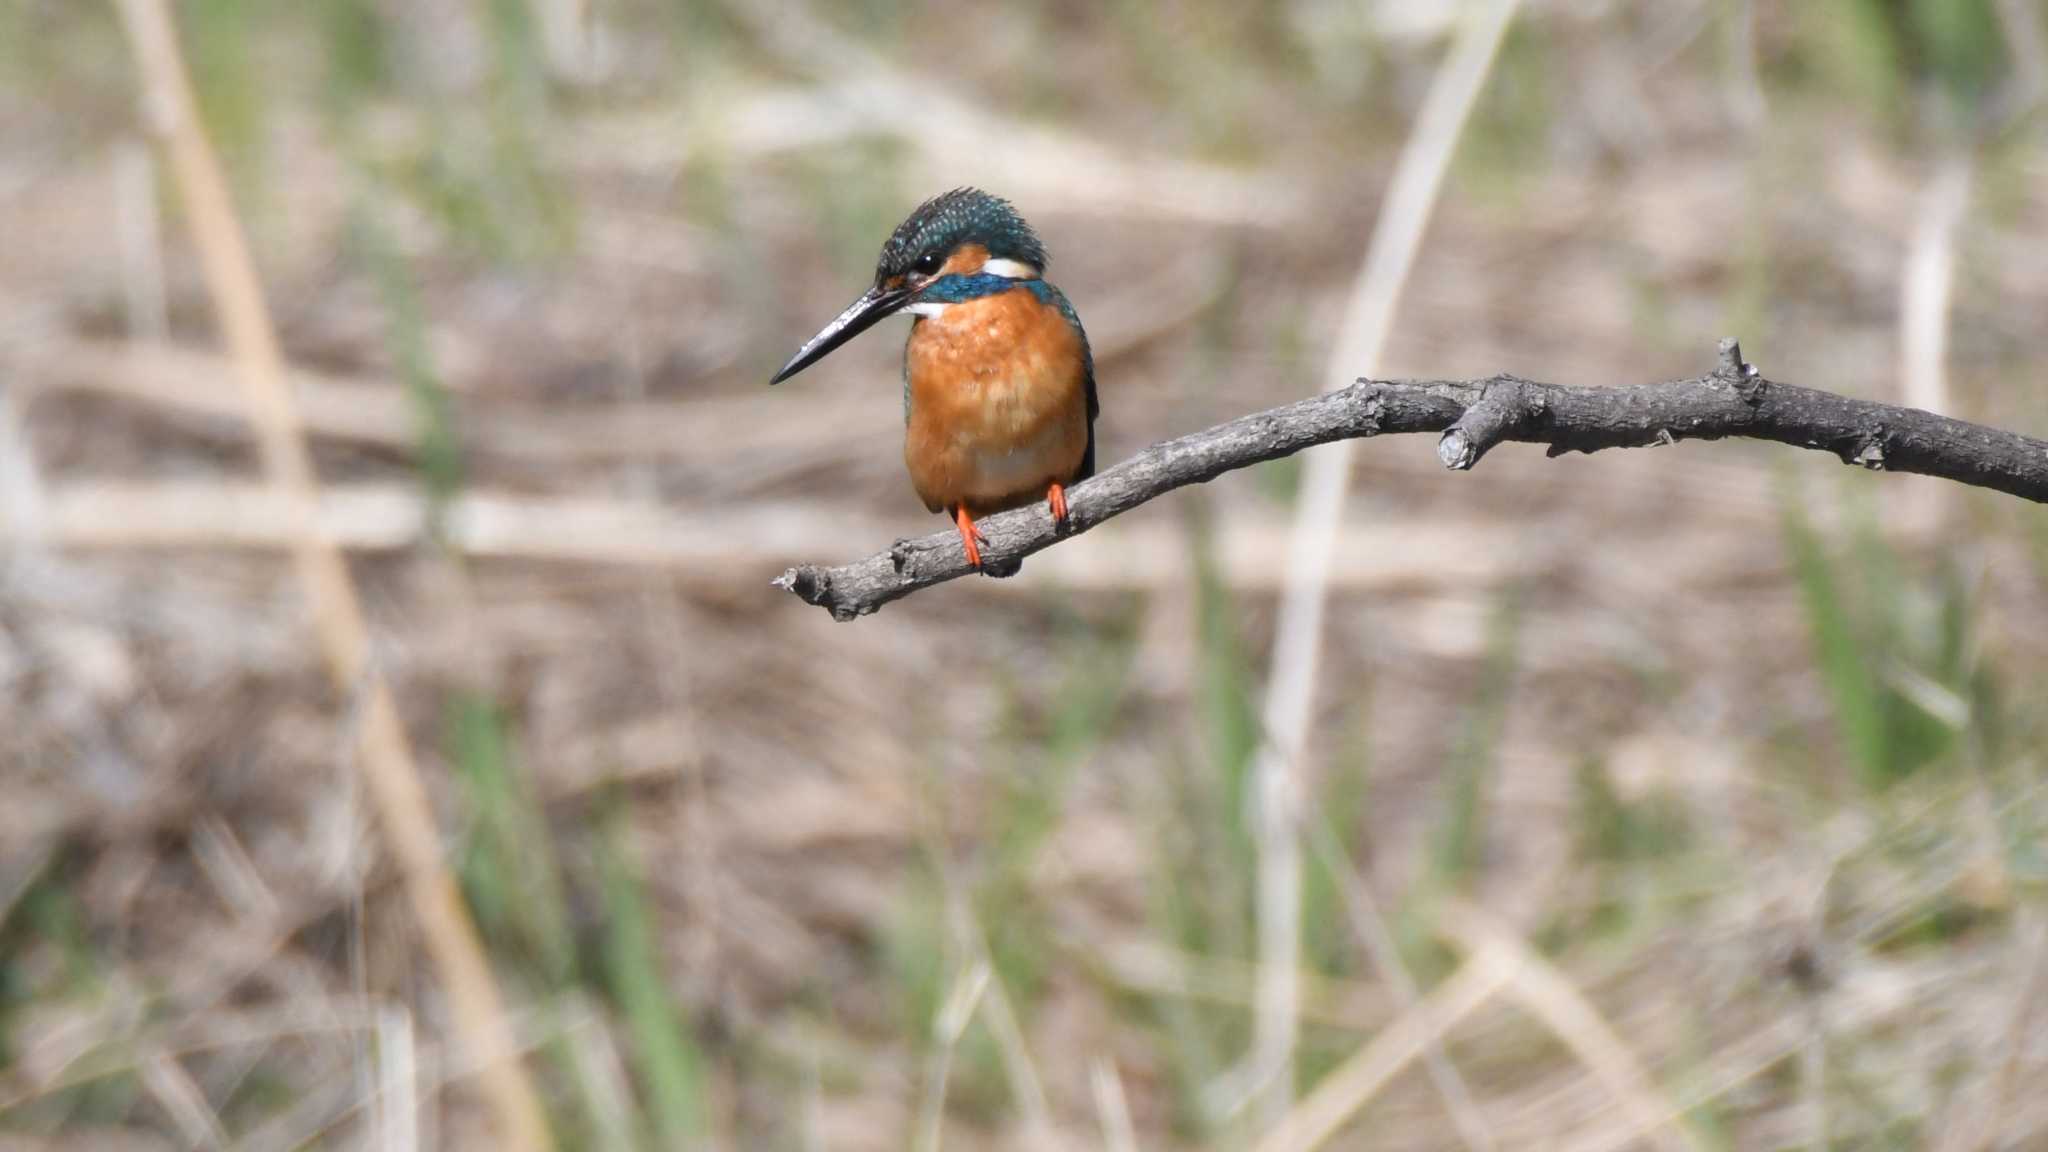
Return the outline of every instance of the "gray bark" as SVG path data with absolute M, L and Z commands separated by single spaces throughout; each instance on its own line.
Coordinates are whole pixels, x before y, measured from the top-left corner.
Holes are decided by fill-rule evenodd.
M 1502 375 L 1476 380 L 1370 380 L 1160 443 L 1068 490 L 1069 522 L 1058 530 L 1041 503 L 980 520 L 985 570 L 992 575 L 1013 573 L 1023 558 L 1178 488 L 1338 439 L 1439 431 L 1438 457 L 1451 470 L 1471 469 L 1494 445 L 1508 440 L 1548 444 L 1549 455 L 1742 436 L 1831 452 L 1849 465 L 1934 476 L 2048 503 L 2048 442 L 1915 409 L 1864 401 L 1769 380 L 1743 360 L 1736 341 L 1725 339 L 1716 371 L 1700 377 L 1618 388 L 1564 386 Z M 971 573 L 955 531 L 895 542 L 888 550 L 846 565 L 791 567 L 775 584 L 847 621 L 915 591 Z

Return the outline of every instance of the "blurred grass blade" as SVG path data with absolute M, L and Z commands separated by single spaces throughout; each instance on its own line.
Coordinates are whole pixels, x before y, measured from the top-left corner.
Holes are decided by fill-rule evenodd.
M 1475 906 L 1454 900 L 1442 909 L 1440 929 L 1475 957 L 1498 953 L 1509 972 L 1505 992 L 1540 1021 L 1593 1075 L 1626 1113 L 1636 1135 L 1666 1152 L 1700 1152 L 1700 1142 L 1682 1122 L 1683 1109 L 1675 1108 L 1641 1058 L 1578 986 L 1513 932 L 1512 928 Z
M 1784 530 L 1811 629 L 1816 660 L 1831 701 L 1839 735 L 1865 791 L 1881 791 L 1948 754 L 1971 721 L 1970 701 L 1974 618 L 1967 587 L 1952 577 L 1909 577 L 1896 550 L 1886 541 L 1872 507 L 1859 503 L 1845 555 L 1838 558 L 1808 520 L 1794 496 L 1782 497 Z
M 583 1113 L 592 1148 L 610 1152 L 635 1152 L 643 1146 L 636 1136 L 628 1079 L 608 1020 L 586 993 L 574 990 L 560 999 L 561 1043 Z
M 986 863 L 973 880 L 972 905 L 976 920 L 985 927 L 986 945 L 998 982 L 1027 1014 L 1044 984 L 1043 973 L 1053 962 L 1049 946 L 1055 935 L 1036 891 L 1046 841 L 1060 825 L 1075 767 L 1102 740 L 1122 703 L 1138 636 L 1128 620 L 1090 629 L 1077 620 L 1063 630 L 1054 656 L 1062 669 L 1040 733 L 1026 729 L 1025 702 L 1013 692 L 1006 769 L 999 776 L 994 806 L 986 821 L 991 827 Z
M 1817 666 L 1832 702 L 1838 734 L 1867 787 L 1879 784 L 1887 773 L 1882 706 L 1870 656 L 1856 627 L 1835 565 L 1797 498 L 1788 492 L 1783 498 L 1783 527 L 1806 610 Z
M 319 16 L 319 36 L 325 50 L 326 83 L 323 95 L 325 111 L 335 126 L 346 129 L 358 109 L 390 91 L 394 79 L 384 21 L 375 0 L 327 0 L 313 7 Z
M 992 971 L 985 957 L 976 957 L 966 969 L 957 973 L 932 1020 L 932 1047 L 928 1057 L 914 1148 L 917 1152 L 939 1152 L 942 1142 L 946 1099 L 954 1053 L 973 1018 L 992 977 Z
M 252 203 L 263 168 L 263 145 L 266 98 L 254 43 L 262 34 L 262 0 L 185 0 L 178 9 L 190 28 L 184 41 L 191 56 L 191 76 L 200 115 L 236 185 L 236 195 Z
M 291 502 L 297 576 L 332 683 L 344 693 L 359 695 L 364 707 L 355 733 L 357 758 L 386 842 L 404 877 L 413 912 L 448 997 L 453 1019 L 490 1102 L 499 1141 L 520 1152 L 551 1147 L 552 1141 L 538 1093 L 519 1059 L 502 992 L 445 865 L 437 827 L 394 693 L 371 653 L 369 628 L 350 570 L 334 543 L 312 525 L 321 490 L 264 288 L 212 142 L 195 112 L 190 76 L 168 0 L 122 0 L 119 11 L 150 108 L 152 125 L 164 138 L 223 338 L 232 351 L 249 418 L 258 431 L 265 478 Z
M 1181 940 L 1184 947 L 1237 958 L 1248 954 L 1253 914 L 1251 878 L 1256 873 L 1252 768 L 1260 737 L 1251 663 L 1240 634 L 1239 605 L 1220 572 L 1211 510 L 1205 503 L 1192 503 L 1189 527 L 1190 563 L 1194 574 L 1198 676 L 1196 705 L 1207 743 L 1208 779 L 1197 784 L 1195 818 L 1210 817 L 1193 829 L 1197 842 L 1191 863 L 1200 879 L 1190 908 L 1200 917 L 1194 937 Z
M 530 0 L 474 0 L 481 5 L 492 58 L 488 87 L 488 137 L 490 168 L 486 191 L 500 209 L 509 226 L 500 236 L 513 241 L 512 255 L 529 259 L 552 257 L 566 252 L 573 242 L 572 201 L 559 190 L 544 164 L 540 136 L 551 112 L 546 53 Z
M 357 217 L 386 313 L 389 353 L 414 411 L 418 464 L 429 502 L 429 519 L 438 537 L 449 502 L 460 493 L 464 470 L 452 399 L 435 368 L 427 337 L 428 325 L 419 292 L 403 257 L 374 212 L 365 210 Z
M 1403 1013 L 1322 1080 L 1256 1145 L 1256 1152 L 1311 1152 L 1324 1146 L 1401 1073 L 1423 1055 L 1427 1041 L 1442 1042 L 1448 1031 L 1491 1000 L 1513 976 L 1514 960 L 1490 947 L 1474 953 L 1458 970 L 1421 1001 Z
M 1432 839 L 1431 877 L 1438 891 L 1461 889 L 1476 875 L 1483 861 L 1487 791 L 1493 779 L 1498 746 L 1514 684 L 1521 612 L 1519 591 L 1509 589 L 1496 604 L 1488 632 L 1488 647 L 1474 696 L 1458 726 L 1446 772 L 1446 793 Z
M 1309 854 L 1303 886 L 1303 943 L 1309 967 L 1334 976 L 1348 972 L 1355 954 L 1351 947 L 1352 934 L 1346 931 L 1346 891 L 1354 877 L 1339 871 L 1339 862 L 1324 853 Z M 1331 756 L 1329 769 L 1315 793 L 1313 811 L 1317 814 L 1306 823 L 1346 843 L 1354 829 L 1368 827 L 1369 747 L 1363 719 L 1355 719 L 1346 725 L 1351 734 L 1344 747 Z M 1347 705 L 1353 717 L 1370 716 L 1370 685 L 1358 686 Z
M 688 1149 L 708 1147 L 709 1124 L 705 1060 L 697 1048 L 685 1015 L 670 996 L 656 929 L 657 918 L 630 850 L 630 815 L 624 798 L 614 795 L 608 799 L 598 849 L 606 928 L 602 955 L 611 993 L 629 1026 L 637 1070 L 659 1148 Z
M 1290 537 L 1283 592 L 1260 719 L 1261 745 L 1254 769 L 1261 795 L 1257 902 L 1260 975 L 1252 1045 L 1245 1059 L 1266 1078 L 1257 1113 L 1270 1126 L 1289 1112 L 1293 1097 L 1300 957 L 1301 876 L 1298 813 L 1303 801 L 1300 779 L 1316 699 L 1334 548 L 1342 522 L 1357 442 L 1349 439 L 1325 446 L 1308 456 Z M 1321 389 L 1330 392 L 1377 371 L 1403 292 L 1464 129 L 1519 5 L 1518 0 L 1484 0 L 1464 7 L 1458 32 L 1437 68 L 1391 176 L 1325 368 Z
M 1098 1055 L 1090 1064 L 1091 1087 L 1106 1152 L 1139 1152 L 1137 1141 L 1121 1080 L 1114 1061 Z
M 447 721 L 449 753 L 475 822 L 462 877 L 480 921 L 495 934 L 519 944 L 541 971 L 545 983 L 554 988 L 565 985 L 573 973 L 575 948 L 569 929 L 562 883 L 546 822 L 515 763 L 508 724 L 499 707 L 488 697 L 464 692 L 450 702 Z

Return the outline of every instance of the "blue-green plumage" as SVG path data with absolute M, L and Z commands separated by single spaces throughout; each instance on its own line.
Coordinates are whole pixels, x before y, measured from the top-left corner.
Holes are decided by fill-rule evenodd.
M 878 281 L 909 273 L 920 257 L 933 253 L 946 253 L 966 242 L 980 243 L 991 257 L 1014 260 L 1042 270 L 1048 261 L 1042 242 L 1009 202 L 975 188 L 963 186 L 925 201 L 896 229 L 882 249 L 877 266 Z

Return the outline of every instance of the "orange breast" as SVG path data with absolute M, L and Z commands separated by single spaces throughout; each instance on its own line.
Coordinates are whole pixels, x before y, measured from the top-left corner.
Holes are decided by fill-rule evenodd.
M 961 504 L 980 516 L 1044 498 L 1049 484 L 1069 482 L 1079 469 L 1088 440 L 1082 345 L 1079 336 L 1054 307 L 1043 304 L 1031 290 L 1022 288 L 950 306 L 939 316 L 918 319 L 906 347 L 909 398 L 905 458 L 916 492 L 933 512 Z

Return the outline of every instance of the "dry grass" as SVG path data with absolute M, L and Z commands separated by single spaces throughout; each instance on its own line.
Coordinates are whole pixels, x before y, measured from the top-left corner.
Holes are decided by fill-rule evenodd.
M 1359 869 L 1303 856 L 1295 1109 L 1269 1129 L 1236 1110 L 1258 999 L 1251 766 L 1301 466 L 1277 464 L 1172 498 L 1033 560 L 1018 580 L 958 582 L 844 627 L 767 586 L 789 561 L 842 559 L 929 528 L 900 475 L 893 339 L 871 336 L 772 394 L 764 375 L 857 288 L 887 227 L 936 187 L 985 181 L 1032 215 L 1099 349 L 1105 457 L 1315 389 L 1388 174 L 1450 33 L 1341 4 L 1011 5 L 969 24 L 944 7 L 192 0 L 178 6 L 205 110 L 244 215 L 322 491 L 317 528 L 347 552 L 369 637 L 558 1143 L 593 1148 L 1463 1147 L 1479 1131 L 1503 1148 L 1792 1147 L 2025 1147 L 2048 1130 L 2041 976 L 2048 530 L 2037 509 L 1957 491 L 1939 516 L 1901 515 L 1901 484 L 1762 449 L 1720 444 L 1557 461 L 1507 446 L 1473 476 L 1443 476 L 1425 444 L 1362 447 L 1335 550 L 1302 794 Z M 350 758 L 364 703 L 331 688 L 288 559 L 309 521 L 264 484 L 180 200 L 137 152 L 139 87 L 111 7 L 29 2 L 0 10 L 0 778 L 0 1145 L 27 1148 L 495 1148 L 447 998 Z M 1530 1 L 1483 91 L 1380 360 L 1388 373 L 1633 380 L 1698 369 L 1728 330 L 1771 375 L 1865 396 L 1936 378 L 1956 413 L 2041 434 L 2048 151 L 2024 117 L 1991 131 L 1930 109 L 1995 73 L 2022 99 L 2041 47 L 1904 65 L 1802 7 L 1704 1 L 1640 6 Z M 1374 908 L 1382 944 L 1353 933 L 1349 908 Z
M 361 712 L 352 743 L 385 842 L 401 873 L 419 928 L 453 1012 L 456 1037 L 477 1063 L 499 1138 L 517 1152 L 532 1152 L 549 1146 L 546 1119 L 533 1085 L 513 1051 L 504 1001 L 467 907 L 441 858 L 440 836 L 386 677 L 373 659 L 359 595 L 339 546 L 321 532 L 319 483 L 293 396 L 288 387 L 274 323 L 219 161 L 200 115 L 171 8 L 164 0 L 124 0 L 120 10 L 139 73 L 145 115 L 168 153 L 223 343 L 231 350 L 268 484 L 285 504 L 292 556 L 317 642 L 338 692 L 357 696 Z M 182 1127 L 187 1144 L 220 1145 L 225 1136 L 175 1062 L 151 1060 L 146 1082 Z

